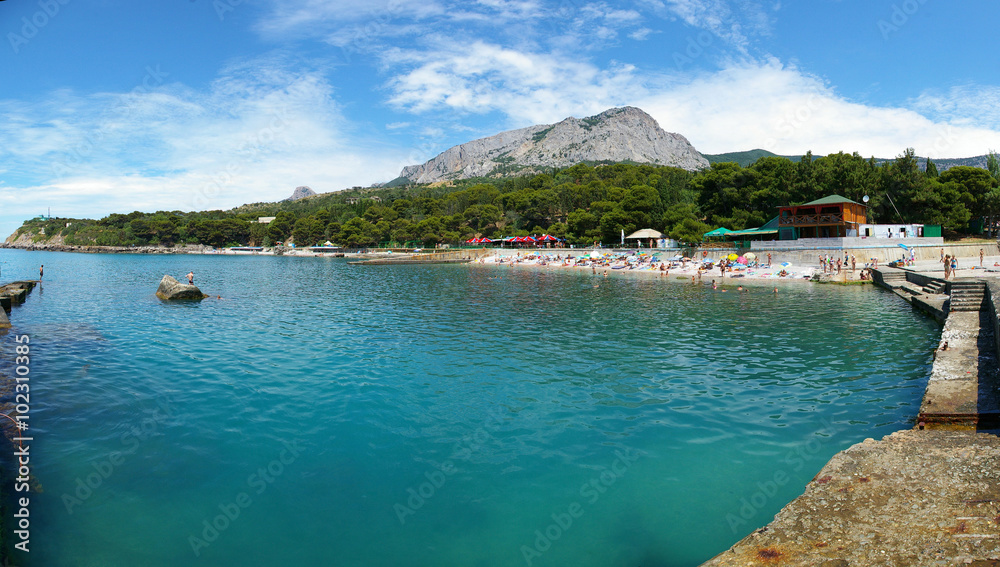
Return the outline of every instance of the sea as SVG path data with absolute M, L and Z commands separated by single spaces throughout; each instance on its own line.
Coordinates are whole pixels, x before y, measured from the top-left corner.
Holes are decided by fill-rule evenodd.
M 5 547 L 13 565 L 175 567 L 179 565 L 416 567 L 529 566 L 658 567 L 700 565 L 766 523 L 804 488 L 831 456 L 853 444 L 913 426 L 941 329 L 937 323 L 890 293 L 871 287 L 801 283 L 749 285 L 745 292 L 663 277 L 472 265 L 358 266 L 340 259 L 249 256 L 88 254 L 0 250 L 0 282 L 35 278 L 44 263 L 44 280 L 11 315 L 14 328 L 0 338 L 0 372 L 6 380 L 3 413 L 16 410 L 11 381 L 23 371 L 31 388 L 22 436 L 30 436 L 30 490 L 20 492 L 13 474 L 14 444 L 2 444 Z M 163 274 L 182 279 L 190 270 L 209 300 L 164 303 L 153 295 Z M 25 340 L 30 347 L 26 371 L 14 359 Z

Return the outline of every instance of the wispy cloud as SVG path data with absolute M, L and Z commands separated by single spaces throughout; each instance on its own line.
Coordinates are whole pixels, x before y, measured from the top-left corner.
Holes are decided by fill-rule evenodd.
M 959 124 L 987 126 L 1000 131 L 1000 86 L 961 85 L 944 90 L 936 89 L 924 92 L 912 101 L 913 108 L 933 120 L 945 120 Z
M 796 154 L 811 150 L 820 154 L 844 151 L 889 158 L 912 146 L 925 155 L 937 157 L 959 157 L 977 155 L 996 145 L 997 129 L 984 123 L 964 120 L 965 114 L 988 110 L 996 91 L 978 89 L 973 96 L 963 92 L 946 99 L 923 98 L 922 106 L 938 108 L 935 115 L 922 116 L 918 107 L 876 107 L 848 100 L 818 77 L 773 59 L 761 63 L 735 62 L 718 71 L 692 75 L 655 73 L 625 65 L 602 68 L 581 58 L 542 53 L 524 52 L 482 42 L 471 45 L 443 45 L 432 53 L 398 51 L 388 64 L 406 68 L 388 84 L 392 93 L 390 101 L 400 109 L 432 117 L 434 112 L 446 109 L 481 114 L 496 112 L 509 118 L 509 127 L 555 122 L 568 116 L 587 116 L 614 106 L 628 104 L 641 107 L 652 114 L 666 130 L 683 133 L 702 152 L 716 153 L 761 147 L 781 153 Z
M 817 154 L 856 151 L 865 156 L 892 157 L 913 146 L 919 154 L 937 157 L 964 157 L 983 154 L 1000 135 L 996 129 L 948 120 L 947 115 L 930 119 L 911 108 L 869 106 L 845 99 L 820 78 L 772 60 L 761 64 L 736 64 L 717 73 L 707 73 L 685 83 L 654 91 L 635 102 L 655 116 L 664 128 L 685 134 L 700 151 L 714 153 L 762 148 L 785 154 L 801 154 L 810 149 Z
M 467 45 L 442 42 L 437 50 L 430 52 L 396 51 L 386 55 L 387 64 L 410 67 L 390 82 L 392 93 L 390 103 L 401 109 L 419 113 L 442 107 L 475 113 L 501 112 L 511 119 L 512 124 L 523 125 L 561 118 L 575 112 L 598 112 L 622 101 L 637 81 L 633 75 L 634 68 L 626 65 L 604 70 L 577 58 L 518 51 L 483 42 Z
M 320 192 L 391 179 L 410 161 L 411 149 L 389 146 L 366 136 L 343 117 L 332 86 L 322 74 L 308 70 L 296 70 L 284 60 L 258 59 L 229 66 L 207 89 L 195 89 L 170 81 L 141 93 L 80 93 L 62 90 L 36 101 L 0 100 L 0 162 L 4 163 L 4 185 L 0 187 L 0 208 L 4 215 L 33 216 L 41 205 L 76 215 L 103 215 L 113 211 L 166 209 L 194 210 L 232 207 L 248 202 L 283 199 L 296 185 L 309 185 Z M 23 205 L 25 193 L 35 195 L 30 212 Z
M 754 0 L 640 0 L 643 4 L 662 17 L 679 19 L 690 26 L 708 31 L 723 40 L 743 54 L 749 54 L 755 38 L 768 34 L 771 26 L 770 17 L 762 3 Z

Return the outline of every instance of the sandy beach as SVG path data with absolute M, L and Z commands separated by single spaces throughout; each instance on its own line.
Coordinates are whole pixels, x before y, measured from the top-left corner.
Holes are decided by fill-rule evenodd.
M 797 266 L 786 262 L 767 265 L 766 256 L 762 264 L 755 258 L 741 263 L 739 257 L 734 260 L 707 257 L 702 261 L 650 251 L 595 249 L 543 252 L 505 250 L 475 261 L 479 264 L 513 267 L 517 266 L 549 269 L 582 270 L 609 275 L 616 273 L 631 273 L 659 277 L 678 279 L 682 278 L 709 283 L 714 279 L 719 285 L 743 282 L 780 281 L 810 281 L 816 273 L 822 273 L 822 268 L 814 266 Z M 840 274 L 850 280 L 860 280 L 861 265 L 852 276 L 849 269 Z M 723 271 L 719 266 L 720 260 L 730 261 L 730 265 Z
M 714 279 L 720 284 L 737 284 L 742 281 L 759 283 L 766 281 L 811 281 L 815 275 L 831 275 L 833 281 L 850 282 L 863 282 L 862 273 L 869 264 L 856 257 L 854 269 L 841 258 L 841 269 L 837 271 L 836 258 L 831 258 L 834 267 L 824 272 L 817 255 L 815 264 L 805 265 L 773 262 L 768 266 L 767 257 L 731 260 L 729 256 L 714 257 L 710 254 L 702 260 L 680 257 L 673 251 L 604 249 L 591 249 L 539 251 L 505 249 L 496 251 L 493 255 L 474 261 L 479 264 L 502 266 L 527 266 L 550 269 L 587 270 L 597 273 L 634 273 L 675 278 L 685 277 L 710 282 Z M 1000 277 L 1000 256 L 984 256 L 981 264 L 979 257 L 963 257 L 958 259 L 958 266 L 953 278 L 976 277 Z M 923 273 L 944 275 L 944 266 L 940 260 L 918 260 L 905 267 Z M 718 265 L 724 259 L 731 264 L 723 274 Z M 877 267 L 886 267 L 886 263 L 880 262 Z

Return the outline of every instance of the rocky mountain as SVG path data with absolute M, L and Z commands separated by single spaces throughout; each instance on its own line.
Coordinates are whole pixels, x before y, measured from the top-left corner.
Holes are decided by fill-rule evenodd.
M 307 186 L 300 186 L 295 188 L 292 195 L 286 200 L 290 201 L 294 201 L 308 197 L 313 196 L 317 194 L 309 187 Z
M 622 107 L 608 110 L 598 115 L 582 119 L 571 117 L 552 125 L 537 125 L 505 132 L 452 147 L 424 164 L 404 167 L 397 182 L 424 183 L 475 177 L 487 177 L 529 173 L 550 168 L 568 167 L 581 162 L 599 162 L 603 161 L 645 163 L 673 166 L 691 170 L 707 167 L 709 162 L 680 134 L 665 132 L 652 117 L 640 109 L 632 107 Z

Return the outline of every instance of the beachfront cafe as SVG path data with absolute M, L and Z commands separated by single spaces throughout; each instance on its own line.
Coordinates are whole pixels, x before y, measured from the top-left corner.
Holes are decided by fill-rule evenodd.
M 837 238 L 858 237 L 860 227 L 867 223 L 867 206 L 838 195 L 832 195 L 824 198 L 800 205 L 780 207 L 778 218 L 778 240 L 797 240 L 801 238 Z

